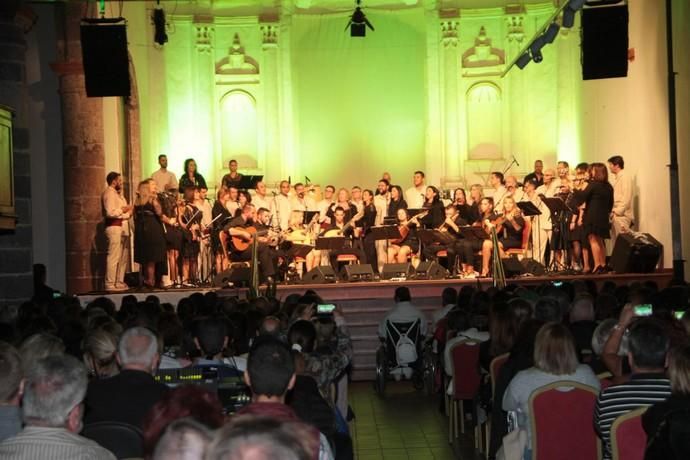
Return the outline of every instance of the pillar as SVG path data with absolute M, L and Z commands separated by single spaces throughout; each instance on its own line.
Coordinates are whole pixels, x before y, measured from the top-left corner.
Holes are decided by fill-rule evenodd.
M 263 88 L 263 101 L 264 115 L 260 118 L 263 122 L 262 139 L 259 162 L 259 167 L 264 171 L 265 181 L 269 183 L 277 182 L 282 180 L 280 156 L 280 124 L 279 84 L 280 80 L 278 46 L 279 23 L 265 22 L 259 25 L 262 38 L 263 65 L 261 72 L 261 80 Z
M 459 144 L 460 140 L 459 107 L 459 93 L 458 89 L 459 83 L 458 30 L 459 23 L 458 18 L 445 18 L 440 21 L 443 67 L 443 111 L 444 121 L 443 125 L 444 143 L 444 157 L 445 169 L 442 181 L 449 179 L 456 182 L 463 175 Z

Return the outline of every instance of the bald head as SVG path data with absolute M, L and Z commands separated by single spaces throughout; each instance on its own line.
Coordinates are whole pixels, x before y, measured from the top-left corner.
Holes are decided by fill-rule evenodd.
M 159 356 L 158 353 L 158 344 L 157 337 L 148 329 L 141 327 L 133 327 L 124 332 L 120 339 L 118 346 L 118 360 L 124 369 L 133 369 L 153 372 L 157 366 Z

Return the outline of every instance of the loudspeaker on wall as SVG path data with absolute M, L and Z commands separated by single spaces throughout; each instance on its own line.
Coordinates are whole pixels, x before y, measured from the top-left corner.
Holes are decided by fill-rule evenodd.
M 122 24 L 85 24 L 81 25 L 82 60 L 84 69 L 86 92 L 88 97 L 130 96 L 129 59 L 127 45 L 126 26 Z

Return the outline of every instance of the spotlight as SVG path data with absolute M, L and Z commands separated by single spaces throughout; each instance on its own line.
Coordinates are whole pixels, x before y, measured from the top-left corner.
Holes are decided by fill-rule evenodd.
M 586 0 L 570 0 L 569 5 L 568 5 L 573 11 L 577 11 L 581 9 L 582 9 L 586 2 Z
M 576 12 L 570 8 L 570 5 L 563 10 L 562 26 L 565 28 L 571 28 L 574 26 L 575 20 L 575 14 Z
M 166 22 L 165 13 L 163 9 L 158 7 L 153 10 L 152 18 L 154 26 L 154 42 L 159 45 L 162 46 L 168 41 L 168 37 L 166 33 Z
M 366 29 L 367 27 L 373 31 L 375 30 L 373 26 L 367 19 L 365 15 L 360 6 L 362 0 L 356 0 L 356 7 L 346 27 L 350 27 L 350 33 L 351 37 L 364 37 L 366 34 Z
M 544 39 L 547 44 L 550 44 L 554 42 L 558 34 L 560 27 L 557 23 L 551 23 L 545 32 L 543 36 Z
M 545 46 L 546 42 L 543 36 L 539 36 L 541 37 L 536 38 L 529 48 L 530 54 L 531 52 L 532 59 L 535 63 L 539 63 L 543 61 L 543 56 L 540 50 Z
M 516 62 L 517 67 L 521 69 L 525 69 L 523 68 L 528 65 L 532 58 L 531 57 L 529 53 L 530 52 L 525 52 Z

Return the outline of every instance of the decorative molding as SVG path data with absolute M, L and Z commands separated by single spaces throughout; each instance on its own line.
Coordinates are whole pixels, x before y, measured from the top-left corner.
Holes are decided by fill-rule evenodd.
M 246 55 L 244 48 L 240 43 L 239 34 L 235 33 L 233 43 L 229 50 L 228 55 L 226 56 L 216 63 L 215 73 L 221 75 L 254 74 L 259 74 L 259 66 L 257 61 L 249 56 Z
M 452 19 L 442 20 L 440 21 L 441 37 L 441 42 L 444 48 L 456 48 L 458 43 L 458 34 L 459 20 L 456 18 Z
M 274 48 L 278 46 L 279 24 L 277 23 L 261 23 L 260 26 L 260 30 L 262 34 L 262 46 L 264 49 L 269 48 Z
M 195 26 L 195 31 L 196 39 L 195 44 L 198 52 L 204 54 L 210 54 L 213 48 L 212 43 L 214 28 L 213 24 L 201 23 L 197 23 Z
M 474 46 L 465 51 L 462 56 L 462 66 L 465 70 L 463 76 L 487 76 L 500 74 L 505 63 L 505 50 L 492 47 L 492 39 L 487 37 L 485 28 L 482 26 L 475 40 Z
M 519 44 L 524 40 L 524 15 L 515 15 L 511 16 L 506 16 L 507 38 L 509 42 L 515 42 Z

